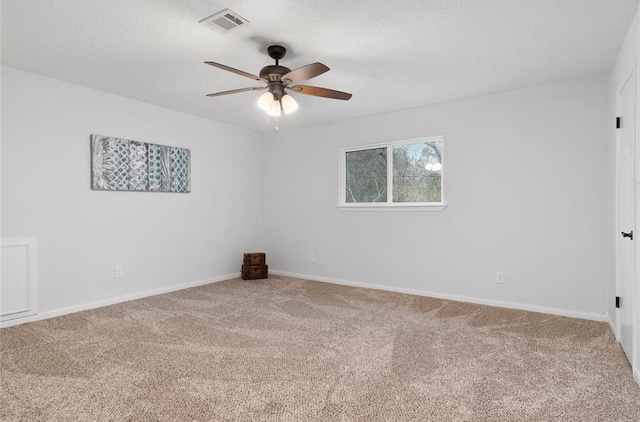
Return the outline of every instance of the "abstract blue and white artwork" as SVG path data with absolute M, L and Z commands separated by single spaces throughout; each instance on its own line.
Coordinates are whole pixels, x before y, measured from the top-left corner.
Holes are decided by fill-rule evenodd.
M 92 189 L 97 190 L 168 192 L 178 192 L 187 193 L 191 191 L 190 178 L 190 149 L 180 148 L 146 143 L 92 134 L 91 139 L 92 165 Z
M 166 192 L 170 191 L 170 155 L 171 147 L 152 144 L 150 144 L 148 150 L 148 165 L 149 177 L 149 191 L 155 191 Z

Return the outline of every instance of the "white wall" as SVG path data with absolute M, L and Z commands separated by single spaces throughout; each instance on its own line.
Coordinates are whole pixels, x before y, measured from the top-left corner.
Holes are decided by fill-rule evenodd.
M 264 136 L 173 111 L 4 67 L 2 71 L 2 238 L 36 236 L 39 243 L 40 312 L 48 311 L 237 273 L 242 251 L 266 249 L 271 269 L 314 277 L 372 284 L 385 287 L 551 308 L 587 315 L 605 314 L 608 302 L 607 284 L 614 278 L 612 187 L 614 170 L 607 105 L 609 80 L 599 77 L 498 94 L 331 124 L 270 133 Z M 348 212 L 336 210 L 340 148 L 431 135 L 445 135 L 445 199 L 449 207 L 442 213 Z M 90 190 L 90 133 L 190 148 L 192 152 L 192 194 L 100 192 Z M 495 270 L 505 270 L 505 285 L 495 284 Z M 113 268 L 123 264 L 126 277 L 114 280 Z M 310 263 L 310 252 L 317 254 L 317 263 Z
M 613 145 L 610 141 L 607 114 L 607 78 L 603 76 L 430 106 L 331 124 L 270 133 L 265 144 L 265 248 L 273 270 L 391 288 L 463 296 L 489 301 L 564 310 L 576 315 L 601 316 L 607 311 L 607 285 L 613 278 L 611 186 Z M 449 206 L 444 212 L 349 212 L 337 210 L 340 148 L 433 135 L 445 136 L 445 200 Z M 495 270 L 505 271 L 505 285 L 495 283 Z M 310 252 L 317 254 L 317 263 L 310 263 Z
M 207 280 L 239 272 L 243 252 L 262 248 L 262 199 L 260 182 L 263 172 L 262 145 L 258 134 L 158 107 L 28 73 L 12 68 L 2 67 L 2 238 L 33 236 L 38 237 L 40 313 L 201 280 Z M 188 194 L 92 191 L 90 187 L 90 137 L 92 133 L 167 145 L 190 148 L 192 158 L 192 192 Z M 124 267 L 125 278 L 114 279 L 114 268 L 118 263 Z
M 613 123 L 617 113 L 617 95 L 631 73 L 635 71 L 637 57 L 640 52 L 640 31 L 638 17 L 637 13 L 630 25 L 626 36 L 610 73 L 609 82 L 609 121 Z M 611 298 L 616 297 L 616 283 L 615 278 L 607 284 L 608 291 L 607 296 L 610 300 L 608 300 L 608 313 L 613 325 L 617 324 L 616 315 L 615 303 Z M 611 189 L 612 194 L 610 198 L 612 209 L 617 210 L 616 197 L 615 170 L 612 182 Z M 615 146 L 617 142 L 617 135 L 614 124 L 611 124 L 609 128 L 609 136 L 610 142 Z M 614 226 L 612 230 L 614 236 L 612 240 L 615 243 L 617 239 L 617 228 Z M 610 159 L 615 167 L 616 157 L 614 153 Z

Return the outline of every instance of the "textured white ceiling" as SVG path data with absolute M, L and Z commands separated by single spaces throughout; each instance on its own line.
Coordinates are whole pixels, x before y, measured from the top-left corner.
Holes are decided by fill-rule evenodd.
M 255 106 L 259 91 L 214 98 L 205 97 L 206 93 L 257 85 L 254 81 L 202 64 L 210 59 L 254 74 L 272 61 L 266 54 L 266 46 L 276 42 L 288 47 L 288 55 L 280 63 L 292 69 L 320 60 L 332 70 L 306 83 L 354 93 L 350 102 L 296 95 L 301 110 L 278 119 L 281 128 L 333 121 L 607 72 L 612 65 L 639 0 L 366 0 L 359 1 L 325 0 L 1 0 L 2 64 L 257 131 L 272 131 L 275 125 Z M 248 26 L 225 33 L 216 32 L 199 24 L 199 20 L 227 7 L 251 21 Z

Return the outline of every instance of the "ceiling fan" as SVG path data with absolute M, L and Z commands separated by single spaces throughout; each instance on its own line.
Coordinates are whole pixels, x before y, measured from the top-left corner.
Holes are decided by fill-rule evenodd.
M 286 49 L 281 45 L 270 45 L 267 50 L 270 57 L 275 60 L 275 65 L 269 65 L 262 68 L 258 76 L 216 62 L 206 61 L 206 64 L 267 84 L 265 86 L 249 87 L 208 94 L 207 97 L 213 97 L 244 92 L 260 90 L 268 90 L 259 97 L 257 105 L 270 116 L 280 116 L 282 112 L 288 114 L 298 109 L 298 105 L 295 99 L 286 91 L 291 91 L 307 95 L 343 100 L 349 100 L 353 94 L 324 88 L 306 85 L 299 85 L 298 83 L 318 76 L 330 70 L 326 65 L 317 62 L 292 70 L 284 66 L 279 65 L 279 61 L 286 55 Z

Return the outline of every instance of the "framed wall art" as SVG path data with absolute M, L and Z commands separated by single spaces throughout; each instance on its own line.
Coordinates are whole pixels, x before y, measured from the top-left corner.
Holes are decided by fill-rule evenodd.
M 191 172 L 190 153 L 189 149 L 166 146 L 91 134 L 91 189 L 96 190 L 120 191 L 171 192 L 187 193 L 191 192 L 190 178 Z

